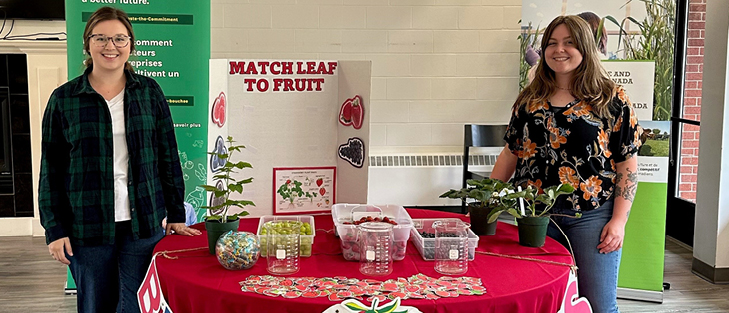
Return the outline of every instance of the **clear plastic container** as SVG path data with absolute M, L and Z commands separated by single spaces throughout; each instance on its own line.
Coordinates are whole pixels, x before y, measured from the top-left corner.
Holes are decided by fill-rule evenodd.
M 368 222 L 357 225 L 359 249 L 363 252 L 360 255 L 360 272 L 365 275 L 376 276 L 380 276 L 389 275 L 393 270 L 392 247 L 393 249 L 393 225 L 387 223 L 375 222 Z
M 302 223 L 297 221 L 292 221 L 291 223 L 281 224 L 268 224 L 264 226 L 266 233 L 265 237 L 267 244 L 266 244 L 268 253 L 267 258 L 267 271 L 272 274 L 277 275 L 281 275 L 292 274 L 298 272 L 300 268 L 300 233 Z
M 357 239 L 357 225 L 351 224 L 346 224 L 367 216 L 393 219 L 397 224 L 392 226 L 394 239 L 393 244 L 392 257 L 394 261 L 399 261 L 404 259 L 408 241 L 413 224 L 412 220 L 407 212 L 402 206 L 392 205 L 347 204 L 336 204 L 332 206 L 332 216 L 335 226 L 335 232 L 340 238 L 340 242 L 344 258 L 350 261 L 360 261 L 360 251 Z
M 460 220 L 446 220 L 442 221 L 437 221 L 432 224 L 435 231 L 435 263 L 434 267 L 437 272 L 447 275 L 458 275 L 466 273 L 468 269 L 468 231 L 471 225 Z
M 412 236 L 411 237 L 413 242 L 423 259 L 427 261 L 431 261 L 435 260 L 435 231 L 432 225 L 435 221 L 452 220 L 460 221 L 460 219 L 454 218 L 443 218 L 439 219 L 413 219 L 413 227 L 411 231 Z M 478 245 L 479 238 L 472 230 L 468 229 L 468 260 L 473 260 L 475 256 L 475 249 Z M 422 234 L 423 232 L 429 234 L 430 238 L 424 238 Z
M 303 223 L 304 231 L 300 232 L 300 257 L 307 257 L 311 256 L 314 239 L 316 232 L 314 221 L 314 217 L 310 215 L 266 215 L 260 217 L 258 228 L 256 233 L 259 237 L 259 241 L 261 242 L 261 246 L 260 257 L 267 257 L 266 235 L 262 233 L 263 225 L 269 222 L 298 221 Z

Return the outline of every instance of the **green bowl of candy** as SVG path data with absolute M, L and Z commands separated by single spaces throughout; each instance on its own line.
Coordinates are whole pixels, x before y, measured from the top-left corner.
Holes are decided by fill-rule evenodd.
M 267 236 L 269 231 L 272 230 L 278 234 L 284 235 L 289 233 L 290 227 L 298 227 L 300 235 L 300 257 L 311 257 L 315 234 L 315 227 L 313 215 L 297 215 L 277 216 L 267 215 L 260 217 L 257 233 L 261 246 L 260 253 L 262 258 L 267 256 Z

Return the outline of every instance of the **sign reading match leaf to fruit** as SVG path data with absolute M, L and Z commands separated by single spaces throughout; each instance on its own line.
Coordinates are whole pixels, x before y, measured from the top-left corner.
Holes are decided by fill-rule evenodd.
M 301 214 L 315 212 L 329 212 L 335 200 L 351 203 L 366 203 L 368 189 L 367 156 L 370 133 L 368 110 L 371 86 L 371 61 L 252 59 L 214 59 L 209 62 L 211 70 L 208 118 L 210 142 L 214 143 L 219 131 L 237 138 L 246 145 L 246 160 L 257 165 L 247 175 L 256 177 L 256 182 L 249 185 L 247 198 L 258 204 L 250 213 L 252 217 L 274 214 Z M 289 168 L 307 170 L 315 167 L 337 168 L 336 172 L 319 177 L 312 175 L 291 176 L 285 179 L 279 175 L 272 175 L 272 169 Z M 216 170 L 223 160 L 216 160 L 209 167 Z M 223 149 L 211 144 L 208 150 Z
M 358 94 L 354 97 L 346 100 L 342 105 L 340 109 L 339 120 L 342 125 L 347 126 L 352 125 L 356 129 L 360 129 L 363 124 L 365 111 L 364 108 L 364 104 L 361 97 Z

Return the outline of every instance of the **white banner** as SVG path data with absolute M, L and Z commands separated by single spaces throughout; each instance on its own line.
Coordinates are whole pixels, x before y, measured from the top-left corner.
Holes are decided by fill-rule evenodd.
M 144 280 L 137 293 L 140 310 L 141 313 L 172 313 L 172 311 L 164 298 L 157 273 L 156 264 L 156 255 L 154 255 L 151 262 Z
M 655 61 L 627 61 L 605 60 L 601 63 L 607 71 L 611 79 L 616 83 L 623 86 L 627 94 L 633 105 L 638 120 L 652 120 L 653 114 L 654 77 Z

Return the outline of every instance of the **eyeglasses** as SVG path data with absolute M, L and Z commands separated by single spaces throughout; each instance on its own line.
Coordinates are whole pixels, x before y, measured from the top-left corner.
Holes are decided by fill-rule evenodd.
M 118 48 L 123 48 L 129 45 L 131 37 L 123 34 L 119 34 L 112 36 L 106 36 L 102 34 L 94 34 L 89 36 L 89 42 L 93 44 L 98 47 L 105 47 L 110 39 L 114 46 Z

